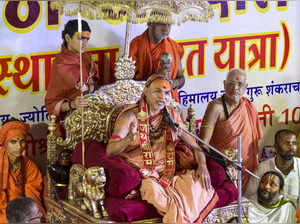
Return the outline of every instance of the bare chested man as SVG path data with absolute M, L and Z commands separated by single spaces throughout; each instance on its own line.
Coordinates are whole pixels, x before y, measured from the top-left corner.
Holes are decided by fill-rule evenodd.
M 240 69 L 232 69 L 229 72 L 224 83 L 225 94 L 221 97 L 209 103 L 206 110 L 202 123 L 200 131 L 200 138 L 224 153 L 225 150 L 233 150 L 237 149 L 237 137 L 240 133 L 242 137 L 242 157 L 244 166 L 251 171 L 254 171 L 258 165 L 258 140 L 262 137 L 262 133 L 255 107 L 247 98 L 243 97 L 248 85 L 246 81 L 247 80 L 246 73 Z M 237 191 L 233 184 L 227 180 L 223 167 L 213 159 L 208 158 L 207 164 L 211 176 L 212 184 L 218 192 L 220 200 L 219 205 L 220 207 L 228 204 L 237 199 Z M 248 176 L 244 171 L 243 176 L 243 191 L 248 181 Z M 202 147 L 208 149 L 205 145 Z

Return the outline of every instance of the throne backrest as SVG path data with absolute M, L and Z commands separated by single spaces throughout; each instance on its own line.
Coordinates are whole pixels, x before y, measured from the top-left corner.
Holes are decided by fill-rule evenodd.
M 109 138 L 113 128 L 113 124 L 119 113 L 125 105 L 135 103 L 139 100 L 145 85 L 145 81 L 136 81 L 131 79 L 129 80 L 117 80 L 115 83 L 103 86 L 98 90 L 92 94 L 89 94 L 84 97 L 88 100 L 88 107 L 83 110 L 83 133 L 84 139 L 91 139 L 106 143 Z M 77 143 L 81 141 L 82 137 L 82 119 L 81 121 L 82 113 L 80 110 L 76 110 L 67 117 L 64 124 L 66 131 L 66 139 L 58 138 L 57 141 L 57 145 L 67 149 L 74 149 Z

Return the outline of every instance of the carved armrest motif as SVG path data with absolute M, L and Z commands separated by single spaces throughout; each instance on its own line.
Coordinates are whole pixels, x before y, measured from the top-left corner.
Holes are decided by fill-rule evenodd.
M 91 139 L 106 143 L 109 139 L 112 127 L 111 123 L 111 119 L 113 116 L 120 106 L 137 102 L 141 95 L 144 87 L 144 82 L 131 80 L 119 80 L 112 84 L 103 86 L 93 94 L 86 95 L 85 97 L 88 101 L 88 107 L 84 109 L 83 113 L 84 119 L 84 139 Z M 76 110 L 66 118 L 64 125 L 66 130 L 67 136 L 65 140 L 61 138 L 57 138 L 57 144 L 67 149 L 74 149 L 77 143 L 81 141 L 81 117 L 82 115 L 80 110 Z

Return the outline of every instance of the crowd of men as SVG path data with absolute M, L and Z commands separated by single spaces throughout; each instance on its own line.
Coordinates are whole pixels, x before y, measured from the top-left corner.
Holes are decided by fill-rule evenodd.
M 125 177 L 115 181 L 127 191 L 118 194 L 110 193 L 107 198 L 107 212 L 112 219 L 119 221 L 134 221 L 139 204 L 134 204 L 136 200 L 141 200 L 156 211 L 164 223 L 185 223 L 202 222 L 213 209 L 228 205 L 237 199 L 238 191 L 234 181 L 237 167 L 213 153 L 210 147 L 197 141 L 178 127 L 185 127 L 182 117 L 177 108 L 167 103 L 172 98 L 179 103 L 177 90 L 184 86 L 185 80 L 181 66 L 182 47 L 169 37 L 171 24 L 148 23 L 148 27 L 144 33 L 134 38 L 130 45 L 130 56 L 136 61 L 135 80 L 147 80 L 142 96 L 136 104 L 126 106 L 120 113 L 115 123 L 113 132 L 107 145 L 92 151 L 87 148 L 87 153 L 93 153 L 93 163 L 102 166 L 114 166 L 114 172 L 124 172 Z M 229 71 L 224 80 L 224 95 L 209 103 L 202 121 L 199 137 L 221 152 L 237 149 L 237 135 L 242 135 L 242 148 L 243 170 L 242 187 L 243 195 L 250 200 L 248 222 L 253 223 L 296 223 L 296 212 L 300 205 L 300 159 L 296 158 L 297 146 L 297 134 L 291 130 L 283 129 L 277 131 L 274 139 L 275 157 L 260 163 L 258 159 L 259 141 L 263 136 L 257 112 L 253 103 L 243 96 L 247 89 L 247 74 L 242 70 L 237 68 Z M 42 197 L 42 174 L 32 160 L 23 155 L 28 126 L 17 120 L 10 120 L 0 128 L 0 223 L 11 222 L 16 223 L 41 221 L 41 217 L 46 215 Z M 82 32 L 78 33 L 78 20 L 71 20 L 65 25 L 62 35 L 61 51 L 53 62 L 50 81 L 45 101 L 48 112 L 57 116 L 57 136 L 65 136 L 62 121 L 74 110 L 89 106 L 83 95 L 91 92 L 99 87 L 99 74 L 89 54 L 85 52 L 92 31 L 87 22 L 82 21 Z M 117 206 L 129 206 L 133 211 L 125 216 L 115 212 Z M 170 66 L 165 67 L 161 66 L 161 55 L 166 53 L 171 56 Z M 82 51 L 83 77 L 83 85 L 80 86 L 79 55 Z M 260 179 L 250 176 L 245 169 L 255 173 Z M 111 173 L 110 177 L 112 182 L 115 174 Z M 95 156 L 98 152 L 103 157 Z M 121 162 L 116 164 L 116 157 Z M 178 124 L 175 128 L 172 123 Z

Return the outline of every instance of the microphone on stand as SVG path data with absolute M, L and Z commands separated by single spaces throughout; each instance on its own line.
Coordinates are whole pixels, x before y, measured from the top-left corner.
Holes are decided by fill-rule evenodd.
M 200 147 L 203 150 L 200 150 L 206 154 L 206 155 L 210 157 L 218 163 L 224 168 L 226 175 L 231 182 L 234 183 L 232 179 L 230 174 L 229 173 L 228 169 L 226 166 L 224 158 L 220 155 L 211 150 L 207 151 L 208 150 L 203 149 Z M 164 108 L 163 111 L 163 117 L 164 119 L 176 134 L 177 134 L 177 128 L 180 126 L 172 120 L 169 113 L 168 112 L 166 108 Z M 192 147 L 188 142 L 187 144 L 191 147 Z M 181 138 L 179 135 L 178 137 L 181 139 Z
M 164 108 L 163 111 L 162 115 L 163 114 L 164 121 L 165 120 L 175 133 L 177 133 L 177 129 L 179 125 L 172 120 L 166 108 Z

